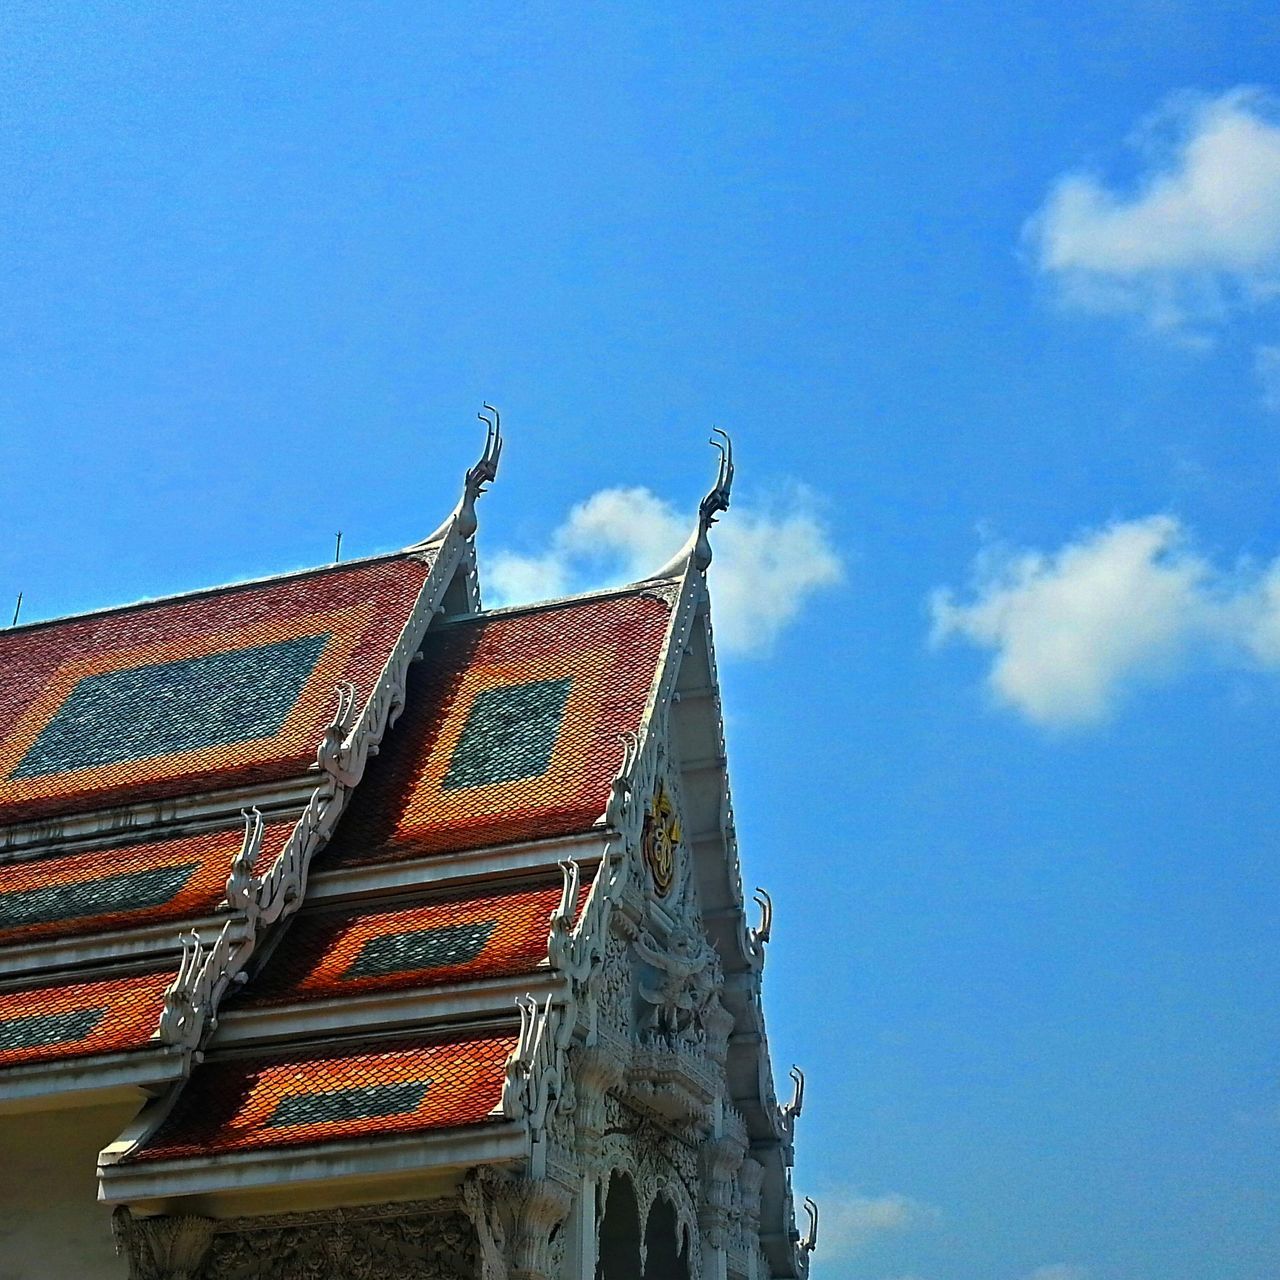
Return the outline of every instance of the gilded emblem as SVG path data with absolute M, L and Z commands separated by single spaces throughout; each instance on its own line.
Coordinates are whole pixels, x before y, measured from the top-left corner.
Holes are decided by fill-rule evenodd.
M 646 811 L 642 837 L 642 850 L 658 894 L 663 897 L 670 891 L 675 881 L 676 855 L 681 836 L 681 826 L 673 803 L 662 780 L 657 785 L 652 802 Z

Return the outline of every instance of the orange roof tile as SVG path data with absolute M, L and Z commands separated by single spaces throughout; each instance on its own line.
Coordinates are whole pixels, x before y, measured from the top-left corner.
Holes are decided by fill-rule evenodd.
M 244 1150 L 309 1145 L 344 1139 L 384 1137 L 483 1123 L 500 1100 L 505 1063 L 517 1040 L 514 1035 L 468 1035 L 445 1041 L 403 1041 L 383 1050 L 337 1053 L 331 1049 L 210 1063 L 197 1068 L 172 1112 L 144 1148 L 128 1157 L 129 1161 L 177 1159 Z
M 5 991 L 0 996 L 0 1067 L 145 1048 L 158 1024 L 165 990 L 175 975 L 173 969 L 120 977 Z
M 429 571 L 420 556 L 399 556 L 0 632 L 0 821 L 11 822 L 202 789 L 283 778 L 306 770 L 333 709 L 335 683 L 348 679 L 365 699 L 400 633 Z
M 0 945 L 32 942 L 46 938 L 89 934 L 208 915 L 222 902 L 232 861 L 242 846 L 243 828 L 237 827 L 176 838 L 0 864 Z M 258 868 L 271 864 L 295 824 L 286 820 L 265 824 Z
M 445 626 L 427 637 L 423 661 L 411 676 L 407 709 L 365 779 L 318 866 L 337 867 L 588 831 L 601 816 L 622 757 L 621 734 L 637 730 L 655 675 L 670 616 L 669 602 L 651 591 L 640 590 Z
M 418 987 L 532 972 L 547 957 L 549 918 L 562 897 L 559 883 L 538 888 L 489 892 L 378 911 L 349 910 L 316 912 L 297 919 L 261 974 L 257 975 L 241 1000 L 250 1006 Z M 580 889 L 579 911 L 591 886 L 589 882 Z

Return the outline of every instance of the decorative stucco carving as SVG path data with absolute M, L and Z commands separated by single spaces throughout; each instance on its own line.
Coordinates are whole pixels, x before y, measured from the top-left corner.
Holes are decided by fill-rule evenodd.
M 642 851 L 655 891 L 659 897 L 666 897 L 674 886 L 682 831 L 679 816 L 664 779 L 660 778 L 645 812 L 641 841 Z
M 642 929 L 632 943 L 635 954 L 651 972 L 638 975 L 637 993 L 649 1008 L 642 1024 L 642 1037 L 650 1043 L 660 1043 L 672 1049 L 702 1045 L 704 1038 L 703 1016 L 715 993 L 714 953 L 701 936 L 680 925 L 670 932 L 665 948 L 659 945 L 653 935 Z
M 433 1201 L 217 1221 L 186 1217 L 134 1218 L 124 1207 L 116 1210 L 114 1221 L 118 1250 L 128 1256 L 131 1280 L 354 1280 L 473 1280 L 479 1273 L 479 1249 L 476 1231 L 456 1201 Z
M 128 1259 L 130 1280 L 196 1280 L 211 1244 L 216 1224 L 210 1219 L 194 1216 L 135 1218 L 121 1205 L 113 1211 L 112 1229 L 116 1252 Z
M 479 1280 L 560 1280 L 560 1265 L 564 1252 L 563 1224 L 573 1202 L 568 1188 L 551 1179 L 514 1177 L 486 1167 L 471 1171 L 463 1183 L 463 1206 L 478 1239 Z

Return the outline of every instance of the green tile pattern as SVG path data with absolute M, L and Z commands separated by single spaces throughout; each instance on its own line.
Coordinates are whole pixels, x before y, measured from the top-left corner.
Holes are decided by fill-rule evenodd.
M 184 887 L 199 864 L 194 863 L 114 874 L 79 882 L 47 885 L 33 890 L 16 891 L 0 894 L 0 929 L 45 923 L 62 920 L 68 921 L 116 912 L 154 907 L 169 901 Z
M 446 790 L 497 784 L 540 776 L 548 769 L 560 730 L 571 680 L 563 678 L 483 690 L 475 697 L 441 786 Z
M 0 1021 L 0 1052 L 32 1048 L 81 1040 L 96 1028 L 106 1014 L 106 1008 L 91 1008 L 57 1013 L 21 1016 Z
M 420 1105 L 430 1086 L 431 1081 L 421 1081 L 346 1088 L 328 1091 L 292 1094 L 281 1099 L 266 1122 L 266 1126 L 274 1128 L 307 1124 L 371 1118 L 412 1112 Z
M 466 963 L 477 958 L 484 949 L 498 922 L 493 919 L 383 935 L 368 939 L 343 975 L 343 980 L 419 970 L 425 970 Z
M 277 733 L 301 692 L 329 638 L 328 634 L 307 636 L 165 663 L 154 663 L 81 678 L 11 774 L 11 778 L 29 778 L 271 736 Z

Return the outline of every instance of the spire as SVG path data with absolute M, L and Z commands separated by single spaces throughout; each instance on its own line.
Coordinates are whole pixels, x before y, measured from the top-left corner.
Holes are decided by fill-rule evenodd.
M 672 560 L 653 576 L 657 578 L 678 576 L 690 568 L 704 573 L 712 561 L 712 551 L 708 534 L 712 525 L 717 522 L 718 516 L 729 508 L 734 469 L 732 442 L 728 432 L 713 426 L 709 443 L 720 453 L 717 480 L 700 504 L 698 524 L 691 538 Z
M 480 459 L 466 472 L 462 497 L 452 513 L 432 535 L 416 544 L 416 548 L 423 548 L 440 541 L 454 528 L 465 539 L 472 538 L 478 528 L 474 502 L 496 478 L 503 445 L 499 411 L 487 402 L 483 402 L 483 411 L 477 413 L 477 418 L 486 425 L 486 439 Z

